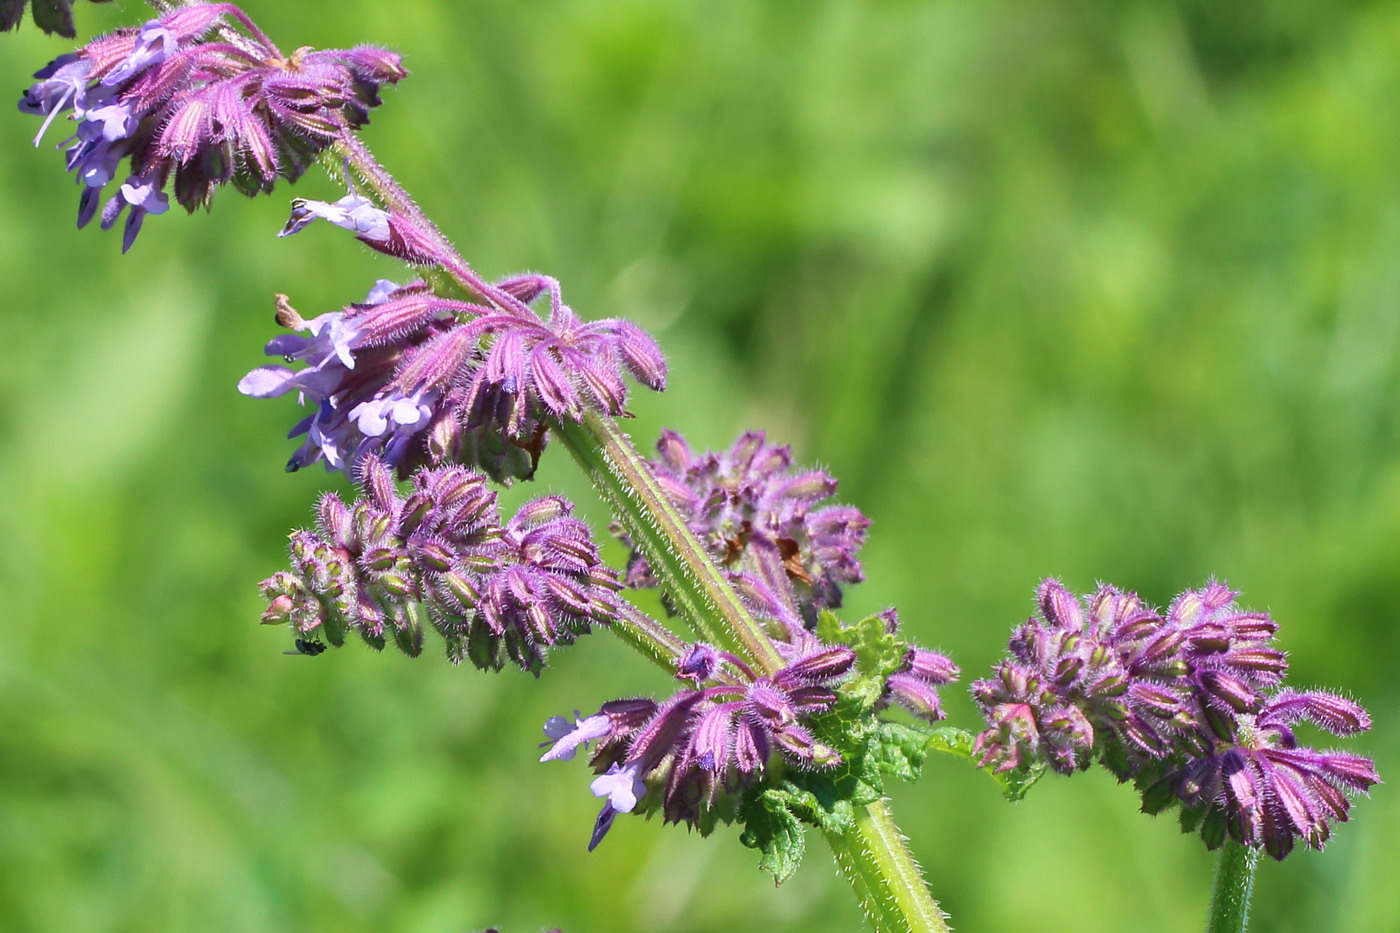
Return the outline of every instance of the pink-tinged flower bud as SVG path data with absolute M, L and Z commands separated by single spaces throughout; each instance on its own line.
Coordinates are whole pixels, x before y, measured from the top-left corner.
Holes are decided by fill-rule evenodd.
M 1056 580 L 1048 579 L 1041 584 L 1037 600 L 1043 616 L 1049 626 L 1070 631 L 1080 631 L 1083 627 L 1083 619 L 1079 601 L 1074 597 Z

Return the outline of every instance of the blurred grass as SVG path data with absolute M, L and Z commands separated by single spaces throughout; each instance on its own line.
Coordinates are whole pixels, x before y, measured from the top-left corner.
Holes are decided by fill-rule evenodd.
M 951 651 L 973 677 L 994 660 L 1044 574 L 1082 590 L 1109 579 L 1159 602 L 1215 573 L 1281 620 L 1297 683 L 1343 687 L 1372 709 L 1379 728 L 1347 746 L 1377 756 L 1383 777 L 1400 769 L 1397 588 L 1400 583 L 1400 345 L 1399 10 L 1394 4 L 990 3 L 591 0 L 248 3 L 284 47 L 376 41 L 403 51 L 413 75 L 376 116 L 366 138 L 487 274 L 537 267 L 558 276 L 581 314 L 631 316 L 658 334 L 672 361 L 672 390 L 634 402 L 640 441 L 673 424 L 710 447 L 759 425 L 843 478 L 842 494 L 876 520 L 854 612 L 895 603 L 918 638 Z M 335 477 L 282 474 L 291 405 L 249 402 L 231 389 L 271 332 L 271 293 L 286 290 L 308 314 L 338 306 L 398 269 L 326 229 L 276 242 L 289 193 L 251 203 L 225 193 L 209 217 L 158 217 L 123 261 L 117 236 L 70 229 L 77 196 L 52 150 L 26 148 L 36 122 L 11 113 L 0 163 L 0 337 L 0 549 L 0 927 L 8 931 L 466 931 L 497 923 L 507 931 L 858 930 L 861 919 L 818 845 L 798 878 L 776 892 L 729 832 L 709 841 L 624 819 L 598 853 L 582 851 L 595 808 L 581 768 L 535 766 L 532 746 L 545 716 L 667 686 L 603 634 L 564 654 L 540 682 L 351 649 L 314 659 L 282 657 L 286 633 L 257 627 L 256 581 L 280 565 L 283 537 Z M 1013 808 L 975 773 L 938 761 L 895 805 L 938 894 L 961 930 L 1196 930 L 1204 914 L 1212 861 L 1196 841 L 1137 813 L 1132 793 L 1098 774 L 1045 782 Z M 1303 852 L 1261 873 L 1256 928 L 1372 932 L 1400 927 L 1399 804 L 1383 786 L 1321 856 Z M 29 30 L 0 39 L 0 69 L 14 87 L 64 47 Z M 575 494 L 597 524 L 604 517 L 557 450 L 535 488 Z M 79 10 L 89 31 L 142 18 L 128 1 Z M 971 702 L 952 691 L 953 719 L 971 722 Z M 317 177 L 300 194 L 333 194 Z

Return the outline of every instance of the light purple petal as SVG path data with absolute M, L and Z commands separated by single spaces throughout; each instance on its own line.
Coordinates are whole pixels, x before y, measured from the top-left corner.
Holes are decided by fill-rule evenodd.
M 611 727 L 611 718 L 603 714 L 595 714 L 571 724 L 563 717 L 553 717 L 545 724 L 545 732 L 553 741 L 553 747 L 540 758 L 541 762 L 556 760 L 565 761 L 572 760 L 580 746 L 586 747 L 588 742 L 599 739 L 607 735 Z
M 639 759 L 622 766 L 612 765 L 607 773 L 594 779 L 589 787 L 595 796 L 608 798 L 610 805 L 619 812 L 632 812 L 638 801 L 646 792 L 646 787 L 640 776 L 642 763 Z
M 240 380 L 237 387 L 240 393 L 257 398 L 268 398 L 283 395 L 292 388 L 296 373 L 289 368 L 278 366 L 264 366 L 251 371 Z

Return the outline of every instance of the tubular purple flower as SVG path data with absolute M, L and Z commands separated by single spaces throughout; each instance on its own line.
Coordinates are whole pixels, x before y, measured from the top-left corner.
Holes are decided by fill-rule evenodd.
M 58 115 L 66 112 L 77 125 L 66 153 L 67 166 L 85 187 L 80 199 L 79 226 L 95 217 L 103 188 L 116 177 L 118 164 L 128 159 L 131 179 L 102 207 L 103 228 L 111 228 L 125 208 L 130 207 L 123 244 L 129 249 L 146 215 L 164 212 L 168 204 L 167 188 L 188 211 L 208 204 L 216 187 L 229 183 L 247 195 L 270 191 L 278 176 L 294 182 L 324 148 L 367 122 L 369 110 L 379 104 L 378 88 L 406 75 L 396 54 L 369 47 L 321 51 L 302 49 L 285 57 L 236 5 L 207 3 L 183 6 L 136 29 L 123 29 L 93 41 L 35 73 L 38 82 L 25 92 L 19 109 L 45 119 L 35 144 Z

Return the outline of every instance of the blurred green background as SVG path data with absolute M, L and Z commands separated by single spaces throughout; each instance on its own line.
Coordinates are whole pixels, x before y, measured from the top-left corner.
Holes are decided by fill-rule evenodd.
M 1082 591 L 1111 580 L 1158 602 L 1218 574 L 1280 620 L 1296 684 L 1340 687 L 1365 703 L 1380 725 L 1346 747 L 1377 757 L 1383 777 L 1399 777 L 1400 364 L 1400 6 L 1283 0 L 1274 4 L 680 0 L 249 0 L 249 10 L 286 49 L 373 41 L 401 50 L 411 71 L 365 136 L 484 273 L 547 270 L 583 316 L 631 316 L 657 334 L 671 358 L 671 390 L 634 399 L 639 441 L 672 424 L 706 447 L 758 425 L 842 478 L 842 496 L 874 517 L 865 584 L 850 591 L 852 611 L 899 605 L 913 636 L 951 652 L 972 678 L 991 665 L 1046 574 Z M 38 122 L 8 111 L 0 157 L 0 601 L 0 928 L 9 931 L 538 931 L 854 931 L 863 921 L 817 840 L 797 878 L 777 891 L 730 831 L 710 840 L 625 818 L 595 854 L 583 851 L 596 807 L 581 765 L 536 765 L 539 726 L 546 716 L 669 685 L 604 632 L 563 654 L 539 682 L 349 647 L 315 659 L 285 656 L 287 632 L 258 626 L 257 581 L 282 565 L 284 536 L 340 476 L 283 473 L 294 403 L 245 400 L 233 388 L 273 332 L 271 294 L 285 290 L 308 317 L 362 296 L 374 278 L 402 273 L 329 227 L 279 242 L 290 190 L 252 202 L 224 192 L 209 217 L 155 217 L 124 260 L 117 235 L 72 229 L 77 192 L 52 147 L 28 148 Z M 960 931 L 1198 930 L 1214 862 L 1195 838 L 1138 813 L 1134 793 L 1097 773 L 1043 782 L 1023 804 L 1006 805 L 986 778 L 949 759 L 895 795 L 896 813 Z M 1388 785 L 1360 803 L 1324 855 L 1302 851 L 1260 875 L 1256 930 L 1384 931 L 1400 928 L 1400 806 Z M 27 29 L 0 40 L 0 73 L 13 89 L 68 44 Z M 602 510 L 555 449 L 531 493 L 564 490 L 601 526 Z M 145 18 L 127 1 L 78 9 L 84 34 Z M 312 176 L 295 193 L 335 197 L 335 184 Z M 972 703 L 952 689 L 952 720 L 972 724 Z

